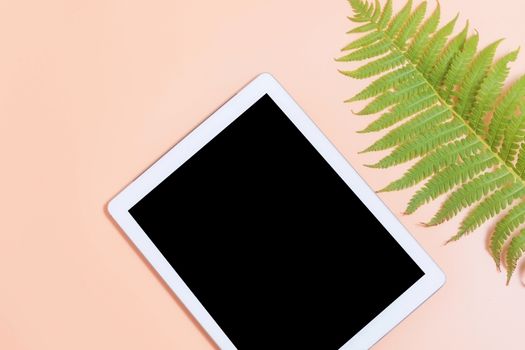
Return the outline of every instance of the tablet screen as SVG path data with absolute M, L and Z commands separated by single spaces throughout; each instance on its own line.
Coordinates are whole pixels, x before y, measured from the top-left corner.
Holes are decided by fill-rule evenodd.
M 298 349 L 337 350 L 384 309 L 423 276 L 423 272 L 399 245 L 269 96 L 265 95 L 147 195 L 130 209 L 130 213 L 221 328 L 239 350 Z

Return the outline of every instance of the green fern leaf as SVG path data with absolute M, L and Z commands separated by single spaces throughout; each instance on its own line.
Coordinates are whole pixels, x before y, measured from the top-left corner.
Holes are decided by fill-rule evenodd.
M 357 79 L 362 79 L 369 78 L 376 75 L 383 73 L 397 67 L 401 66 L 405 61 L 403 55 L 397 52 L 393 52 L 374 61 L 369 63 L 364 66 L 352 71 L 342 71 L 342 74 Z
M 491 252 L 498 265 L 503 246 L 510 236 L 525 220 L 525 76 L 521 77 L 506 91 L 502 93 L 509 71 L 509 64 L 517 59 L 518 50 L 511 52 L 493 63 L 500 40 L 478 51 L 479 37 L 477 33 L 469 36 L 469 23 L 457 34 L 452 36 L 458 16 L 439 27 L 441 12 L 439 3 L 429 17 L 425 19 L 427 3 L 423 1 L 412 10 L 413 2 L 409 0 L 393 18 L 393 5 L 391 0 L 387 0 L 383 8 L 377 1 L 350 0 L 355 13 L 352 19 L 361 24 L 350 33 L 365 33 L 342 50 L 351 50 L 338 60 L 342 62 L 372 60 L 356 70 L 341 72 L 349 77 L 360 79 L 377 76 L 374 82 L 347 102 L 372 99 L 359 115 L 381 114 L 360 132 L 372 132 L 393 128 L 362 152 L 391 150 L 389 154 L 371 167 L 388 168 L 419 158 L 400 179 L 393 181 L 380 191 L 393 191 L 405 189 L 430 178 L 412 197 L 406 209 L 406 213 L 412 213 L 426 203 L 442 195 L 447 196 L 442 206 L 428 224 L 437 225 L 456 216 L 461 210 L 474 206 L 450 241 L 456 240 L 473 231 L 505 208 L 519 202 L 503 219 L 498 220 L 491 241 Z M 510 277 L 525 245 L 517 238 L 511 242 L 513 250 L 505 254 Z
M 462 31 L 449 42 L 443 52 L 439 55 L 438 60 L 436 64 L 433 68 L 429 79 L 432 84 L 437 87 L 440 87 L 451 64 L 453 59 L 459 54 L 463 47 L 467 37 L 469 24 L 467 23 Z
M 373 13 L 371 19 L 372 23 L 376 22 L 379 18 L 381 16 L 382 10 L 379 0 L 374 0 L 373 9 Z
M 520 258 L 525 252 L 525 230 L 522 230 L 517 236 L 513 238 L 510 244 L 508 249 L 506 261 L 507 265 L 507 285 L 508 285 L 517 265 L 517 263 Z
M 512 181 L 512 177 L 504 167 L 493 172 L 486 173 L 474 179 L 458 189 L 449 196 L 440 209 L 430 221 L 428 225 L 432 226 L 439 224 L 456 216 L 461 210 L 470 206 L 481 199 L 492 191 L 505 185 Z
M 440 6 L 438 2 L 436 8 L 428 19 L 424 23 L 420 28 L 417 33 L 413 42 L 410 46 L 407 52 L 408 57 L 414 62 L 418 61 L 424 49 L 427 45 L 430 40 L 430 35 L 435 31 L 439 24 L 440 16 Z
M 383 41 L 379 41 L 375 43 L 352 52 L 337 59 L 335 61 L 344 62 L 359 61 L 375 57 L 390 51 L 391 45 L 389 42 Z
M 494 259 L 499 271 L 500 268 L 501 254 L 503 246 L 510 236 L 515 229 L 525 222 L 525 202 L 522 202 L 511 209 L 507 214 L 502 220 L 498 222 L 493 233 L 491 237 L 490 244 L 490 248 L 492 256 Z
M 457 240 L 466 234 L 471 232 L 489 219 L 496 215 L 517 199 L 525 195 L 525 186 L 520 182 L 516 182 L 509 186 L 497 191 L 483 201 L 476 207 L 468 215 L 461 224 L 458 233 L 452 237 L 449 241 L 453 241 Z
M 370 85 L 351 99 L 344 101 L 347 102 L 351 102 L 365 100 L 376 96 L 393 88 L 398 85 L 403 83 L 410 79 L 414 78 L 416 70 L 412 67 L 403 67 L 403 68 L 396 70 L 386 74 L 376 80 Z
M 401 145 L 397 148 L 389 155 L 370 167 L 377 168 L 386 168 L 403 163 L 425 154 L 434 149 L 439 145 L 446 143 L 466 134 L 468 129 L 463 123 L 452 119 L 451 121 L 437 126 L 432 130 L 432 133 L 425 134 L 421 134 L 417 137 Z
M 368 10 L 369 4 L 367 1 L 359 0 L 348 0 L 354 12 L 355 16 L 359 16 L 363 14 Z
M 382 39 L 383 35 L 379 32 L 371 32 L 365 36 L 347 45 L 340 50 L 343 51 L 347 51 L 362 48 L 370 45 Z
M 370 21 L 373 9 L 372 5 L 365 1 L 359 0 L 349 0 L 349 2 L 352 7 L 354 11 L 354 16 L 349 18 L 351 21 L 359 23 L 366 22 Z
M 393 107 L 391 111 L 385 114 L 371 123 L 363 130 L 360 133 L 379 131 L 389 127 L 399 122 L 408 117 L 409 117 L 434 105 L 438 102 L 438 98 L 432 93 L 428 93 L 403 102 Z
M 461 53 L 456 56 L 452 62 L 450 68 L 447 72 L 445 76 L 444 83 L 444 88 L 443 97 L 446 101 L 450 101 L 450 97 L 454 91 L 455 87 L 460 83 L 467 72 L 467 67 L 468 67 L 476 52 L 477 47 L 479 40 L 479 35 L 474 35 L 467 40 Z
M 420 133 L 424 132 L 438 124 L 439 124 L 451 118 L 452 114 L 449 109 L 442 106 L 436 106 L 421 113 L 417 116 L 395 129 L 391 131 L 379 140 L 362 152 L 362 153 L 376 151 L 386 150 L 412 138 Z
M 368 33 L 368 32 L 376 30 L 377 26 L 375 23 L 369 23 L 365 24 L 347 31 L 347 34 L 353 34 Z
M 413 100 L 425 95 L 429 95 L 431 91 L 426 83 L 418 79 L 412 79 L 405 82 L 397 87 L 396 91 L 384 93 L 385 94 L 379 96 L 365 107 L 362 111 L 355 114 L 359 115 L 368 115 L 377 113 L 384 110 L 389 107 L 400 103 Z
M 469 119 L 471 109 L 475 100 L 475 98 L 482 82 L 488 73 L 492 63 L 497 48 L 501 42 L 501 39 L 488 46 L 477 55 L 471 64 L 465 78 L 457 95 L 458 101 L 454 108 L 460 115 L 464 115 L 466 119 Z
M 518 156 L 518 159 L 515 166 L 515 170 L 517 174 L 520 178 L 524 178 L 525 176 L 525 143 L 522 143 Z
M 399 48 L 403 49 L 409 39 L 411 39 L 415 34 L 419 26 L 423 20 L 425 15 L 427 6 L 427 2 L 425 1 L 420 4 L 414 11 L 396 39 L 396 44 Z
M 399 179 L 391 183 L 379 192 L 394 191 L 401 190 L 413 186 L 441 170 L 442 168 L 453 164 L 460 158 L 468 158 L 478 152 L 482 148 L 482 144 L 478 139 L 468 137 L 461 140 L 452 142 L 435 150 L 430 154 L 419 161 L 413 166 Z
M 503 84 L 509 73 L 509 69 L 508 64 L 516 60 L 519 52 L 519 49 L 506 55 L 495 63 L 488 75 L 481 84 L 472 113 L 470 117 L 470 122 L 475 131 L 480 134 L 484 134 L 484 126 L 483 119 L 489 111 L 493 109 L 495 102 L 500 94 L 503 86 Z
M 470 180 L 498 162 L 493 154 L 487 153 L 483 153 L 469 158 L 464 162 L 460 164 L 454 164 L 437 173 L 419 190 L 412 197 L 405 211 L 406 214 L 412 214 L 419 208 L 426 203 L 452 190 L 455 186 L 460 185 Z
M 525 135 L 525 113 L 522 113 L 521 115 L 513 117 L 507 128 L 505 132 L 501 149 L 500 154 L 501 158 L 507 163 L 512 163 L 514 160 L 518 151 L 520 144 L 524 139 Z
M 427 74 L 430 69 L 435 65 L 438 59 L 439 54 L 445 46 L 448 38 L 453 31 L 458 18 L 458 15 L 454 19 L 449 22 L 433 35 L 418 63 L 418 67 L 422 73 Z
M 489 126 L 489 130 L 487 138 L 488 143 L 494 151 L 497 151 L 502 141 L 505 129 L 506 129 L 512 117 L 515 113 L 516 109 L 521 103 L 525 94 L 525 76 L 523 76 L 513 85 L 498 104 L 495 110 L 493 117 Z
M 411 9 L 412 8 L 413 0 L 408 0 L 406 4 L 399 12 L 390 23 L 387 29 L 386 30 L 387 35 L 391 37 L 396 37 L 396 36 L 399 32 L 407 19 L 409 18 Z
M 377 28 L 380 30 L 384 30 L 388 24 L 392 16 L 393 12 L 393 4 L 392 0 L 387 0 L 387 1 L 384 7 L 379 20 L 377 23 Z

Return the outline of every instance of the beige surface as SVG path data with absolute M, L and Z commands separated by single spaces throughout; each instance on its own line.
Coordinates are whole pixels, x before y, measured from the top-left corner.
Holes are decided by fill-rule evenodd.
M 375 190 L 404 170 L 376 171 L 361 166 L 378 159 L 379 155 L 357 155 L 372 138 L 354 133 L 366 124 L 366 118 L 355 117 L 341 101 L 355 93 L 361 85 L 339 75 L 335 69 L 343 67 L 332 60 L 348 39 L 344 34 L 350 25 L 346 18 L 350 11 L 345 1 L 274 0 L 254 1 L 138 1 L 120 0 L 64 1 L 1 0 L 0 5 L 0 157 L 2 164 L 0 191 L 0 349 L 181 349 L 204 350 L 213 348 L 104 212 L 106 203 L 117 192 L 259 72 L 271 71 Z M 400 215 L 412 191 L 380 195 L 447 274 L 449 280 L 443 289 L 376 345 L 375 349 L 521 349 L 525 302 L 524 271 L 506 288 L 485 248 L 487 225 L 459 243 L 445 247 L 441 244 L 453 233 L 458 221 L 427 230 L 417 224 L 428 219 L 437 206 L 427 207 L 410 217 Z M 447 17 L 458 11 L 478 29 L 484 43 L 506 35 L 505 50 L 524 44 L 523 2 L 519 0 L 484 1 L 474 0 L 441 0 Z M 513 74 L 525 74 L 525 55 L 520 57 Z M 385 268 L 381 273 L 396 273 Z

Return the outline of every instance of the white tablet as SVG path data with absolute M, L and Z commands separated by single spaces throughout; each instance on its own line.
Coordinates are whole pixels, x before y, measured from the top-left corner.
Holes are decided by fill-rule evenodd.
M 262 74 L 245 87 L 142 174 L 109 203 L 109 212 L 163 279 L 220 348 L 244 350 L 294 349 L 350 350 L 370 347 L 440 287 L 445 280 L 442 272 L 388 209 L 281 86 L 268 74 Z

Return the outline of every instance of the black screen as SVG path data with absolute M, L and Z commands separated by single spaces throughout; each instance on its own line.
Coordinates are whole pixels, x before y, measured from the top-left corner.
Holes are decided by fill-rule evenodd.
M 239 350 L 298 349 L 337 350 L 387 306 L 424 275 L 421 270 L 368 210 L 324 159 L 270 98 L 265 95 L 151 192 L 130 209 L 131 214 Z

